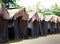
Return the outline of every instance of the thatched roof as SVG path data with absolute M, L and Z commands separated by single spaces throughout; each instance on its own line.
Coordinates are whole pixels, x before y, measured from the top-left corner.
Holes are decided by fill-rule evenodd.
M 0 18 L 3 19 L 10 19 L 9 14 L 7 10 L 3 4 L 4 3 L 0 2 Z
M 35 20 L 39 21 L 39 17 L 37 13 L 38 12 L 26 12 L 29 14 L 29 17 L 28 21 L 32 20 L 30 21 L 34 22 Z
M 44 15 L 40 13 L 38 13 L 39 18 L 42 22 L 44 19 Z
M 52 15 L 51 23 L 52 22 L 53 22 L 57 23 L 57 19 L 59 17 L 55 15 Z
M 34 16 L 36 12 L 27 12 L 29 15 L 29 19 L 27 20 L 29 20 Z
M 35 13 L 35 14 L 32 19 L 33 23 L 35 20 L 40 21 L 38 14 L 39 13 Z
M 58 22 L 60 22 L 60 16 L 58 16 L 57 21 Z
M 23 21 L 24 20 L 27 20 L 28 19 L 28 15 L 25 9 L 26 8 L 22 8 L 18 9 L 12 9 L 8 10 L 9 13 L 11 18 L 15 17 L 14 18 L 15 21 L 17 18 L 22 16 Z
M 0 13 L 2 13 L 3 6 L 4 7 L 5 7 L 4 3 L 0 0 Z
M 0 2 L 0 14 L 2 11 L 2 4 Z
M 48 22 L 48 21 L 57 23 L 57 20 L 58 16 L 54 15 L 45 15 L 44 18 L 44 20 Z
M 45 21 L 49 22 L 47 21 L 51 21 L 52 17 L 51 15 L 45 15 L 45 19 L 44 17 Z
M 3 8 L 1 0 L 0 1 L 0 20 L 2 18 L 3 20 L 2 9 Z
M 19 13 L 19 9 L 12 9 L 8 10 L 9 15 L 10 13 L 10 18 L 14 18 L 13 17 L 18 11 Z

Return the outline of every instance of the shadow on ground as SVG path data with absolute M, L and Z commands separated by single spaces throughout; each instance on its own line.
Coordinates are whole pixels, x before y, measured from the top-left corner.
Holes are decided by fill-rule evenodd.
M 52 39 L 54 36 L 51 35 L 60 35 L 60 33 L 57 34 L 48 34 L 48 36 L 47 35 L 43 35 L 38 37 L 28 37 L 28 39 L 22 39 L 22 40 L 19 39 L 19 40 L 9 40 L 8 43 L 2 43 L 2 44 L 9 44 L 9 43 L 22 42 L 23 40 L 29 40 L 29 39 L 32 40 L 33 39 L 41 38 L 41 37 L 48 37 L 48 36 L 52 36 Z M 58 37 L 57 37 L 58 38 Z M 1 44 L 1 43 L 0 44 Z
M 0 43 L 1 44 L 10 44 L 8 43 Z

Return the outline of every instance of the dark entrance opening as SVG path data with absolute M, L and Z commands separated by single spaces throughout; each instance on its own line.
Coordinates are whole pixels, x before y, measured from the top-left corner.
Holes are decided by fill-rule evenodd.
M 48 29 L 48 34 L 52 34 L 51 29 Z
M 28 28 L 28 36 L 32 36 L 32 29 L 30 28 Z
M 14 30 L 12 26 L 11 29 L 10 27 L 8 31 L 9 33 L 9 39 L 12 40 L 14 39 Z
M 12 20 L 9 21 L 8 30 L 8 34 L 9 40 L 13 40 L 14 38 L 14 28 Z

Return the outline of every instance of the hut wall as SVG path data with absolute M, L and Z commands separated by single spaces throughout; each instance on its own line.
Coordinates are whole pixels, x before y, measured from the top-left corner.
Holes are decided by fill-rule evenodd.
M 32 36 L 39 36 L 39 21 L 36 21 L 36 19 L 33 23 L 33 25 Z
M 41 24 L 41 20 L 39 23 L 39 35 L 42 35 L 43 33 Z
M 51 22 L 49 20 L 47 23 L 48 30 L 48 34 L 51 34 L 52 33 Z
M 32 36 L 33 24 L 34 23 L 30 21 L 30 23 L 28 20 L 28 36 Z
M 60 22 L 58 22 L 57 25 L 57 31 L 60 32 Z
M 18 19 L 14 20 L 14 33 L 15 39 L 19 39 L 19 34 L 18 23 Z
M 56 24 L 55 22 L 55 33 L 58 33 L 58 27 L 57 29 L 58 25 L 57 22 Z
M 8 40 L 8 21 L 6 20 L 1 20 L 0 18 L 0 42 L 7 42 Z
M 23 28 L 24 37 L 25 39 L 28 35 L 28 24 L 27 20 L 22 20 L 22 24 L 20 25 L 23 25 L 22 30 Z
M 53 22 L 51 22 L 52 33 L 55 33 L 55 23 Z
M 20 39 L 23 38 L 25 38 L 27 35 L 27 27 L 28 29 L 27 19 L 26 21 L 21 19 L 21 17 L 18 18 L 18 23 L 19 35 Z
M 43 20 L 42 22 L 41 20 L 42 31 L 43 35 L 47 35 L 48 32 L 47 29 L 48 31 L 47 22 Z

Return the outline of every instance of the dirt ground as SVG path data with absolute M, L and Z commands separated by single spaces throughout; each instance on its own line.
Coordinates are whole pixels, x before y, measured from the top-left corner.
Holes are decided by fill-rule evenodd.
M 60 44 L 60 34 L 53 34 L 55 35 L 51 35 L 40 37 L 32 39 L 28 39 L 15 42 L 5 43 L 8 44 Z M 0 42 L 0 44 L 1 44 L 1 43 Z
M 50 35 L 42 37 L 34 38 L 36 39 L 31 39 L 23 40 L 18 42 L 10 43 L 8 44 L 60 44 L 60 34 L 53 34 L 55 35 Z

